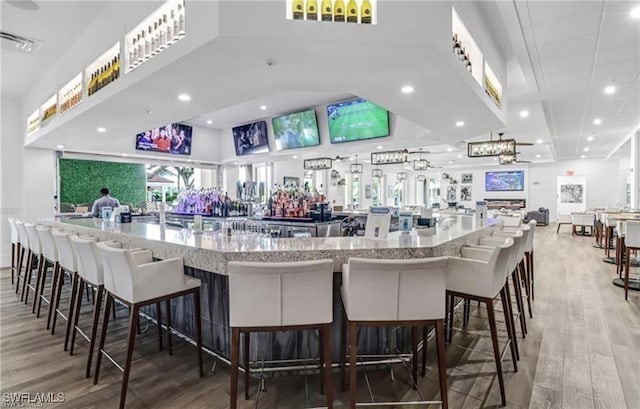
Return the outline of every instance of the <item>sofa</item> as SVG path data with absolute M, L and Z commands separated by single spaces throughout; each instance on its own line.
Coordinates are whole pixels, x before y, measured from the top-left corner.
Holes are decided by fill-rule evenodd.
M 524 222 L 527 223 L 532 220 L 536 220 L 538 225 L 549 225 L 549 209 L 541 207 L 541 208 L 527 212 L 524 218 Z

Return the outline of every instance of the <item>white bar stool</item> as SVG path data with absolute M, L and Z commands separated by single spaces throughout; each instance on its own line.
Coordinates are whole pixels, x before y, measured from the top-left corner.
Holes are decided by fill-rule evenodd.
M 462 247 L 462 257 L 451 257 L 449 261 L 449 271 L 447 277 L 447 294 L 455 296 L 478 301 L 485 304 L 488 316 L 502 403 L 506 407 L 506 397 L 501 360 L 501 352 L 499 346 L 493 301 L 500 294 L 510 339 L 510 345 L 514 367 L 517 372 L 517 358 L 515 352 L 515 337 L 510 329 L 509 309 L 507 305 L 509 301 L 505 289 L 508 285 L 506 279 L 511 259 L 514 258 L 513 242 L 512 238 L 506 238 L 500 245 L 497 238 L 492 240 L 481 240 L 481 244 L 495 243 L 495 247 Z
M 531 220 L 528 224 L 531 229 L 526 243 L 525 250 L 525 258 L 527 274 L 528 279 L 530 288 L 530 294 L 532 302 L 535 300 L 534 293 L 534 248 L 533 244 L 534 242 L 535 232 L 537 225 L 537 220 Z
M 498 214 L 496 218 L 498 222 L 502 222 L 504 226 L 520 226 L 522 223 L 522 216 L 520 215 L 512 215 Z
M 447 274 L 449 258 L 444 257 L 406 260 L 385 260 L 350 258 L 348 264 L 343 266 L 341 291 L 349 337 L 349 349 L 350 408 L 355 409 L 357 405 L 357 387 L 356 368 L 358 341 L 358 327 L 407 326 L 412 328 L 413 358 L 412 378 L 415 386 L 417 385 L 417 357 L 418 329 L 435 324 L 441 400 L 437 402 L 422 402 L 422 404 L 441 403 L 443 408 L 448 408 L 444 322 L 446 311 L 445 299 L 447 286 Z M 344 384 L 346 353 L 346 327 L 342 335 L 342 371 Z M 386 401 L 385 406 L 392 404 Z M 426 353 L 425 346 L 422 353 Z
M 11 251 L 11 284 L 14 285 L 15 283 L 15 277 L 18 273 L 17 268 L 20 251 L 20 247 L 19 234 L 17 228 L 15 224 L 15 219 L 11 217 L 8 217 L 8 221 L 10 225 L 10 229 Z
M 54 272 L 59 268 L 58 257 L 58 252 L 49 227 L 45 226 L 37 226 L 37 231 L 42 247 L 43 268 L 39 271 L 37 283 L 37 290 L 36 294 L 37 300 L 37 308 L 36 317 L 40 316 L 41 305 L 43 300 L 49 305 L 51 302 L 51 296 L 47 299 L 44 295 L 44 290 L 46 281 L 46 277 L 49 265 L 53 267 Z
M 302 330 L 318 330 L 320 342 L 319 354 L 322 368 L 324 365 L 325 391 L 328 409 L 333 407 L 333 391 L 331 377 L 331 324 L 333 320 L 333 261 L 328 259 L 313 261 L 270 263 L 248 262 L 228 262 L 230 327 L 232 332 L 231 357 L 231 409 L 237 408 L 240 335 L 244 333 L 244 369 L 245 399 L 249 398 L 250 367 L 249 363 L 250 337 L 251 332 L 295 331 Z
M 633 221 L 629 220 L 626 221 L 625 236 L 625 269 L 624 278 L 625 300 L 628 300 L 629 279 L 631 259 L 631 250 L 637 251 L 640 250 L 640 221 Z
M 30 253 L 28 239 L 28 235 L 22 221 L 16 219 L 14 223 L 18 232 L 19 246 L 18 260 L 16 281 L 16 285 L 15 294 L 17 295 L 20 291 L 21 285 L 26 279 L 27 268 L 26 266 L 29 261 L 30 263 Z M 23 300 L 22 293 L 21 295 L 21 300 Z
M 51 233 L 55 243 L 58 253 L 58 269 L 54 272 L 54 276 L 52 290 L 52 300 L 49 306 L 49 317 L 47 329 L 51 328 L 51 334 L 55 334 L 56 325 L 58 314 L 68 323 L 70 319 L 71 309 L 71 301 L 75 296 L 74 292 L 77 273 L 77 256 L 71 246 L 70 241 L 70 237 L 74 234 L 57 230 L 53 230 Z M 66 315 L 59 309 L 61 294 L 64 278 L 63 276 L 68 273 L 72 279 L 71 283 L 72 287 L 69 309 Z M 65 336 L 65 345 L 64 350 L 67 351 L 68 337 L 68 330 Z
M 200 377 L 204 377 L 202 350 L 200 306 L 200 280 L 184 275 L 184 267 L 182 257 L 153 262 L 151 251 L 134 251 L 114 248 L 99 241 L 96 245 L 102 261 L 104 276 L 104 286 L 107 292 L 94 379 L 94 385 L 98 383 L 102 356 L 106 355 L 123 373 L 119 408 L 124 409 L 140 308 L 147 305 L 158 304 L 165 301 L 168 308 L 170 299 L 186 295 L 192 295 L 196 336 L 196 351 L 198 356 Z M 104 349 L 109 321 L 109 311 L 115 298 L 130 307 L 126 362 L 122 368 Z M 171 327 L 169 310 L 168 330 L 169 342 L 169 351 L 171 354 Z M 162 325 L 158 317 L 158 327 Z
M 533 318 L 530 291 L 530 284 L 526 269 L 526 256 L 527 246 L 529 242 L 532 229 L 531 224 L 525 224 L 514 229 L 512 228 L 505 228 L 501 231 L 494 231 L 493 236 L 512 237 L 516 230 L 522 231 L 524 236 L 522 240 L 515 239 L 515 240 L 519 246 L 518 255 L 519 253 L 515 275 L 518 281 L 520 292 L 522 292 L 522 283 L 524 283 L 525 293 L 523 296 L 527 300 L 528 310 L 530 318 Z
M 72 310 L 68 324 L 68 330 L 71 334 L 69 355 L 73 355 L 75 344 L 76 333 L 78 332 L 89 341 L 89 348 L 86 368 L 85 377 L 89 379 L 97 334 L 98 324 L 104 291 L 104 276 L 101 257 L 98 251 L 96 238 L 90 237 L 81 238 L 76 236 L 70 236 L 71 246 L 77 255 L 77 279 L 74 283 L 75 289 L 75 298 L 71 300 Z M 86 283 L 95 289 L 91 329 L 89 337 L 78 327 L 79 317 L 82 301 L 82 293 Z M 107 241 L 102 243 L 111 247 L 120 248 L 120 243 L 113 241 Z
M 42 252 L 42 247 L 35 225 L 31 223 L 26 223 L 24 224 L 29 240 L 29 245 L 31 260 L 28 259 L 26 275 L 26 278 L 23 282 L 23 287 L 24 303 L 28 305 L 29 289 L 33 290 L 34 294 L 34 300 L 32 312 L 35 312 L 36 301 L 37 297 L 37 286 L 41 274 L 44 258 L 41 256 Z M 33 272 L 32 264 L 34 259 L 37 259 L 37 267 L 36 284 L 31 284 Z

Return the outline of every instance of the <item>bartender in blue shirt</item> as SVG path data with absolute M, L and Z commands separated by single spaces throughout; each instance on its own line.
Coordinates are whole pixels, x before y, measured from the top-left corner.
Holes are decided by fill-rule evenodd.
M 92 213 L 93 217 L 101 217 L 102 213 L 102 207 L 110 207 L 114 209 L 120 206 L 119 200 L 110 196 L 109 193 L 109 188 L 104 187 L 100 190 L 102 197 L 96 200 L 93 204 L 92 209 Z

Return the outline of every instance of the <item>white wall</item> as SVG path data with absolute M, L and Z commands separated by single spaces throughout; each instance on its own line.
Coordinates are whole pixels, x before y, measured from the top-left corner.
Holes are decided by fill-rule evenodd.
M 54 151 L 41 149 L 25 148 L 23 157 L 24 181 L 24 190 L 23 194 L 24 206 L 24 219 L 30 222 L 36 222 L 38 218 L 47 217 L 53 217 L 56 212 L 56 200 L 54 197 L 57 193 L 56 184 L 57 186 L 57 164 L 56 156 Z
M 6 217 L 23 218 L 23 124 L 21 111 L 18 101 L 6 98 L 3 95 L 1 106 L 0 162 L 0 266 L 4 267 L 10 265 L 10 230 Z

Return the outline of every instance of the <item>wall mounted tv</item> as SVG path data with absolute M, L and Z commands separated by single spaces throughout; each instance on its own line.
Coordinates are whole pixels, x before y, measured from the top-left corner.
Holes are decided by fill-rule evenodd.
M 192 131 L 192 126 L 175 123 L 156 128 L 137 134 L 136 139 L 136 150 L 184 155 L 191 155 Z
M 524 171 L 519 170 L 517 171 L 504 171 L 486 172 L 485 177 L 485 191 L 524 191 Z
M 303 111 L 273 118 L 272 123 L 276 146 L 276 150 L 292 149 L 305 147 L 316 146 L 320 144 L 316 113 L 314 109 L 310 109 Z
M 348 101 L 334 104 L 327 106 L 330 142 L 337 143 L 371 139 L 375 138 L 388 136 L 390 132 L 389 127 L 389 115 L 387 110 L 371 102 L 361 99 Z
M 239 156 L 251 154 L 268 152 L 269 150 L 266 121 L 259 121 L 256 122 L 232 128 L 232 130 L 236 155 Z

